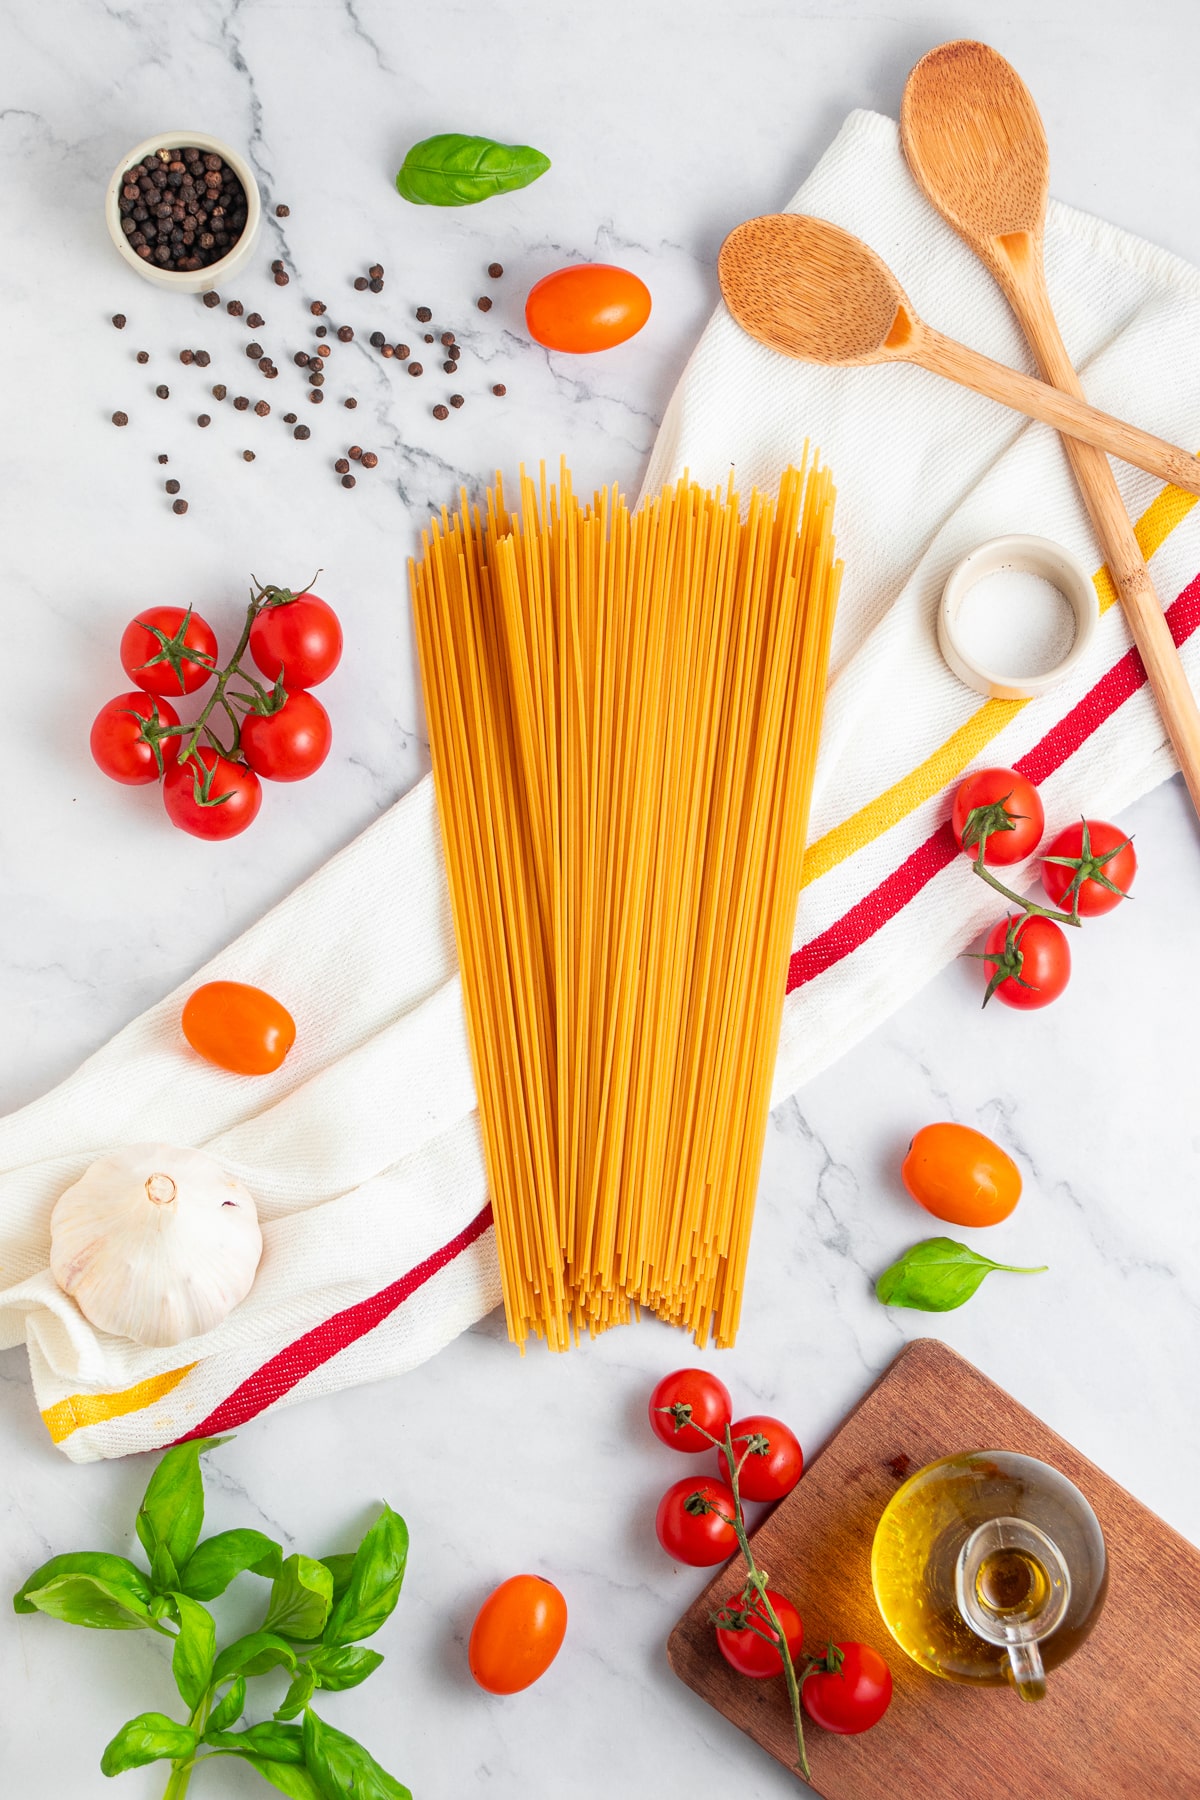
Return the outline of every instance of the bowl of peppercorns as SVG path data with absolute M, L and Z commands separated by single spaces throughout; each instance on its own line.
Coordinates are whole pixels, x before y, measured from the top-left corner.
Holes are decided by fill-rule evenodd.
M 105 212 L 109 232 L 121 257 L 145 278 L 161 286 L 189 293 L 199 292 L 236 273 L 251 255 L 261 220 L 261 202 L 254 174 L 244 159 L 228 145 L 205 133 L 179 131 L 155 135 L 134 148 L 117 166 L 107 188 Z

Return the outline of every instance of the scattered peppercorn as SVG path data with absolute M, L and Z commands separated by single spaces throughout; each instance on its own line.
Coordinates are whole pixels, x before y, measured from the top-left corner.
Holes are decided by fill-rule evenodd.
M 188 502 L 181 498 L 174 500 L 172 507 L 172 511 L 177 515 L 185 514 L 188 510 Z
M 254 410 L 257 416 L 261 417 L 265 417 L 269 415 L 271 409 L 269 403 L 264 400 L 260 400 L 255 403 Z
M 209 290 L 202 295 L 203 304 L 208 308 L 212 308 L 220 304 L 220 295 L 214 290 Z
M 247 316 L 246 323 L 248 328 L 256 330 L 262 327 L 266 322 L 264 317 L 259 312 L 252 312 Z
M 384 343 L 381 348 L 381 354 L 386 359 L 391 359 L 395 357 L 396 353 L 395 349 L 391 344 Z
M 297 416 L 294 412 L 290 412 L 283 415 L 284 422 L 291 425 L 295 424 L 297 420 Z
M 136 360 L 138 364 L 144 365 L 148 363 L 150 359 L 148 353 L 144 351 L 139 351 L 136 355 Z
M 246 396 L 237 396 L 234 401 L 235 408 L 240 411 L 244 411 L 248 409 L 250 402 Z
M 212 387 L 211 392 L 214 398 L 219 401 L 224 401 L 227 395 L 227 387 L 223 384 L 217 384 Z
M 248 359 L 256 361 L 264 356 L 263 346 L 255 341 L 248 344 L 245 348 L 245 353 Z
M 490 297 L 485 295 L 479 297 L 476 303 L 478 309 L 482 312 L 486 312 L 491 309 L 493 303 Z
M 425 333 L 423 336 L 423 341 L 427 344 L 431 344 L 435 341 L 433 333 Z
M 409 346 L 399 343 L 394 346 L 394 353 L 397 358 L 401 360 L 406 360 L 410 353 Z
M 491 391 L 495 396 L 503 397 L 506 393 L 506 386 L 501 383 L 493 386 Z
M 368 469 L 372 469 L 376 467 L 379 459 L 376 453 L 369 451 L 363 451 L 361 458 L 361 463 L 364 468 Z
M 366 291 L 369 285 L 367 277 L 360 276 L 354 279 L 353 286 L 356 291 Z
M 353 410 L 357 408 L 357 401 L 355 397 L 349 396 L 343 402 L 345 408 Z
M 237 317 L 243 316 L 244 310 L 243 304 L 239 301 L 235 299 L 227 302 L 226 307 L 227 312 L 230 316 Z
M 179 354 L 179 361 L 185 365 L 191 365 L 195 360 L 195 353 L 190 349 L 184 349 Z
M 449 410 L 444 404 L 438 404 L 432 410 L 433 417 L 440 420 L 445 420 L 448 416 Z
M 493 262 L 488 265 L 487 272 L 492 279 L 499 279 L 503 274 L 503 266 L 498 262 Z
M 298 440 L 305 440 L 311 437 L 310 429 L 306 426 L 302 424 L 297 424 L 293 431 L 294 438 Z
M 286 218 L 290 216 L 290 208 L 287 204 L 279 203 L 275 209 L 275 215 L 279 218 Z
M 112 423 L 118 427 L 125 427 L 128 423 L 128 415 L 122 411 L 117 411 L 112 414 Z
M 310 387 L 319 387 L 323 386 L 325 378 L 323 373 L 319 370 L 309 375 L 308 379 Z
M 293 362 L 298 367 L 307 367 L 309 360 L 308 355 L 306 351 L 301 350 L 293 353 Z
M 211 360 L 210 354 L 203 350 L 195 352 L 195 361 L 196 365 L 202 368 L 209 367 Z
M 342 475 L 341 484 L 344 488 L 351 489 L 357 484 L 354 476 L 349 474 Z
M 411 376 L 420 376 L 423 372 L 422 365 L 416 361 L 408 363 L 408 371 Z
M 205 413 L 203 413 L 197 416 L 196 422 L 199 427 L 204 428 L 208 426 L 211 422 L 211 416 Z
M 323 344 L 318 347 L 317 354 L 319 358 L 324 359 L 328 358 L 332 353 L 331 345 Z
M 344 474 L 349 472 L 349 463 L 347 459 L 343 457 L 337 459 L 334 464 L 335 471 L 340 474 Z
M 447 331 L 442 334 L 440 340 L 443 346 L 450 346 L 455 344 L 455 333 Z
M 450 395 L 450 405 L 455 408 L 461 408 L 464 403 L 464 396 L 458 393 Z
M 359 461 L 363 456 L 363 451 L 360 446 L 354 445 L 349 448 L 347 453 L 349 458 L 353 461 Z
M 322 325 L 317 327 L 314 334 L 319 338 L 323 338 L 327 336 L 327 327 Z
M 326 304 L 316 299 L 310 305 L 310 313 L 315 316 L 322 316 L 326 311 Z
M 461 347 L 456 344 L 452 344 L 449 348 L 447 354 L 451 360 L 457 362 L 461 355 Z
M 284 262 L 280 259 L 276 259 L 271 264 L 271 269 L 273 273 L 278 273 L 284 269 Z
M 368 274 L 371 279 L 382 279 L 385 272 L 382 265 L 375 263 L 369 267 Z
M 354 334 L 353 330 L 349 325 L 344 325 L 338 329 L 336 334 L 340 342 L 347 343 L 353 340 Z
M 255 459 L 255 452 L 248 449 L 242 452 L 242 457 L 245 462 L 253 462 Z
M 415 317 L 420 322 L 424 323 L 429 321 L 432 317 L 431 309 L 422 305 L 416 309 Z
M 279 372 L 277 367 L 272 363 L 263 371 L 266 379 L 273 379 L 277 377 Z
M 165 490 L 168 494 L 173 495 L 178 494 L 180 490 L 180 482 L 176 479 L 171 478 L 165 482 Z
M 455 373 L 457 365 L 452 361 L 447 361 L 442 364 L 443 371 L 449 374 Z
M 385 341 L 384 334 L 380 331 L 376 331 L 371 334 L 369 342 L 373 347 L 380 348 L 384 345 Z
M 314 373 L 323 371 L 324 365 L 322 360 L 318 355 L 305 359 L 305 366 Z
M 258 360 L 258 367 L 260 371 L 265 374 L 273 370 L 274 366 L 269 356 L 263 355 Z
M 120 330 L 125 328 L 127 322 L 126 315 L 119 313 L 112 316 L 111 321 L 114 327 Z
M 165 385 L 158 385 L 155 390 L 156 396 L 163 399 L 169 397 L 169 387 Z
M 285 286 L 289 284 L 290 278 L 285 271 L 277 271 L 274 275 L 274 284 L 280 287 Z
M 376 293 L 382 292 L 385 284 L 381 278 L 373 278 L 369 280 L 368 285 L 371 292 Z
M 308 398 L 310 402 L 319 404 L 323 402 L 324 395 L 319 388 L 314 388 L 308 393 Z

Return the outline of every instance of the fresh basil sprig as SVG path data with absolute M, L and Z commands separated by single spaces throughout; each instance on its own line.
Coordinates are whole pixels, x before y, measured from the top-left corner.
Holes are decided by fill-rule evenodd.
M 442 206 L 463 206 L 525 187 L 551 167 L 548 157 L 530 146 L 502 144 L 491 139 L 457 133 L 438 134 L 414 145 L 408 152 L 395 180 L 400 195 L 411 203 Z
M 1036 1268 L 1018 1267 L 996 1262 L 947 1237 L 936 1237 L 917 1243 L 878 1277 L 875 1289 L 878 1299 L 885 1304 L 933 1312 L 944 1312 L 958 1308 L 973 1296 L 987 1275 L 994 1271 L 1021 1273 L 1046 1272 L 1046 1264 Z
M 408 1534 L 404 1521 L 386 1505 L 355 1551 L 314 1559 L 296 1553 L 284 1558 L 281 1546 L 256 1530 L 232 1530 L 201 1540 L 205 1505 L 199 1455 L 225 1439 L 208 1439 L 177 1446 L 164 1455 L 152 1476 L 136 1519 L 136 1533 L 150 1563 L 149 1575 L 130 1559 L 98 1551 L 56 1556 L 33 1573 L 13 1598 L 16 1613 L 38 1612 L 93 1629 L 155 1631 L 172 1639 L 172 1673 L 190 1717 L 184 1723 L 157 1712 L 143 1712 L 123 1725 L 103 1751 L 100 1768 L 107 1777 L 161 1760 L 172 1765 L 163 1800 L 182 1800 L 194 1773 L 212 1757 L 238 1756 L 270 1786 L 295 1800 L 411 1800 L 410 1791 L 380 1767 L 362 1746 L 318 1717 L 310 1705 L 315 1691 L 349 1689 L 369 1677 L 384 1659 L 358 1642 L 381 1628 L 397 1604 L 407 1558 Z M 262 1625 L 218 1651 L 215 1623 L 205 1604 L 246 1572 L 272 1581 Z M 273 1720 L 232 1729 L 244 1716 L 248 1681 L 282 1666 L 291 1677 L 288 1693 Z

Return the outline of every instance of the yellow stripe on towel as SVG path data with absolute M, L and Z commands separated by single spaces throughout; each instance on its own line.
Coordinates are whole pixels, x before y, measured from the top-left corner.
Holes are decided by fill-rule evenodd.
M 53 1442 L 58 1445 L 80 1428 L 104 1422 L 148 1407 L 174 1389 L 198 1364 L 192 1363 L 144 1380 L 123 1391 L 104 1394 L 74 1394 L 44 1410 L 42 1416 Z

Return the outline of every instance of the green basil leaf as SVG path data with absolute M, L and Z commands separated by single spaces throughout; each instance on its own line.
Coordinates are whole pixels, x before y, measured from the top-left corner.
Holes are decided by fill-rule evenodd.
M 137 1535 L 152 1562 L 158 1545 L 164 1546 L 177 1569 L 184 1565 L 195 1549 L 200 1536 L 204 1514 L 203 1484 L 199 1466 L 199 1456 L 206 1450 L 228 1440 L 224 1438 L 209 1438 L 191 1441 L 168 1450 L 159 1463 L 150 1480 L 136 1519 Z
M 330 1570 L 333 1580 L 333 1599 L 335 1604 L 339 1601 L 349 1584 L 353 1568 L 355 1557 L 353 1552 L 331 1554 L 321 1559 L 325 1567 Z
M 253 1726 L 238 1732 L 209 1728 L 204 1735 L 204 1742 L 214 1747 L 232 1750 L 239 1754 L 250 1753 L 272 1761 L 302 1765 L 304 1761 L 303 1737 L 301 1727 L 267 1722 Z
M 1045 1272 L 1046 1266 L 1025 1268 L 994 1262 L 951 1238 L 935 1237 L 921 1242 L 911 1248 L 877 1279 L 875 1292 L 883 1304 L 934 1312 L 943 1312 L 959 1308 L 972 1296 L 989 1273 L 995 1271 L 1026 1273 Z
M 208 1601 L 223 1593 L 240 1573 L 251 1572 L 273 1580 L 280 1574 L 283 1560 L 281 1547 L 263 1533 L 250 1529 L 234 1529 L 216 1535 L 200 1543 L 187 1561 L 176 1584 L 179 1590 L 200 1601 Z
M 172 1670 L 178 1690 L 190 1709 L 195 1710 L 211 1681 L 215 1654 L 215 1625 L 211 1616 L 203 1606 L 183 1594 L 173 1595 L 179 1618 L 180 1630 L 175 1642 L 172 1658 Z
M 332 1600 L 332 1574 L 322 1563 L 297 1553 L 290 1556 L 283 1564 L 280 1574 L 274 1581 L 263 1629 L 296 1639 L 305 1640 L 319 1638 L 328 1617 Z
M 263 1779 L 291 1800 L 323 1800 L 322 1791 L 306 1768 L 302 1766 L 277 1762 L 247 1754 L 244 1759 Z
M 39 1610 L 28 1597 L 31 1591 L 42 1589 L 57 1577 L 63 1575 L 85 1575 L 98 1577 L 112 1589 L 124 1591 L 145 1605 L 151 1600 L 151 1590 L 144 1572 L 128 1559 L 107 1553 L 93 1552 L 63 1554 L 52 1558 L 32 1573 L 13 1597 L 13 1610 L 19 1614 L 30 1614 Z
M 393 1611 L 398 1599 L 406 1565 L 409 1537 L 406 1522 L 385 1503 L 383 1511 L 364 1537 L 355 1555 L 349 1584 L 332 1612 L 323 1635 L 325 1644 L 343 1645 L 368 1637 L 380 1628 Z
M 143 1598 L 131 1587 L 109 1581 L 97 1575 L 64 1573 L 53 1577 L 39 1588 L 22 1591 L 31 1608 L 66 1622 L 95 1629 L 128 1630 L 153 1628 L 154 1622 Z
M 356 1800 L 412 1800 L 411 1792 L 383 1769 L 359 1743 L 326 1724 L 310 1709 L 304 1714 L 303 1739 L 307 1766 L 324 1800 L 342 1800 L 349 1795 Z
M 245 1706 L 247 1690 L 245 1679 L 239 1674 L 233 1681 L 225 1694 L 210 1713 L 205 1739 L 210 1742 L 213 1733 L 224 1733 L 241 1715 Z
M 154 1548 L 151 1567 L 151 1583 L 157 1594 L 163 1594 L 175 1591 L 178 1587 L 179 1577 L 175 1562 L 165 1544 L 160 1542 Z
M 310 1656 L 309 1663 L 317 1685 L 323 1689 L 334 1691 L 347 1689 L 359 1685 L 385 1660 L 379 1652 L 357 1645 L 320 1647 Z
M 401 196 L 412 203 L 445 206 L 466 205 L 527 186 L 551 167 L 548 157 L 530 146 L 502 144 L 487 138 L 454 133 L 436 135 L 414 145 L 407 154 L 395 182 Z
M 142 1714 L 126 1723 L 107 1745 L 101 1759 L 102 1774 L 110 1776 L 160 1760 L 174 1760 L 193 1755 L 198 1741 L 196 1731 L 171 1719 L 164 1714 L 151 1712 Z
M 283 1666 L 293 1671 L 297 1663 L 296 1651 L 282 1639 L 266 1631 L 257 1631 L 231 1643 L 217 1656 L 213 1669 L 213 1682 L 219 1682 L 237 1674 L 253 1677 L 258 1676 L 277 1666 Z
M 314 1672 L 307 1662 L 302 1662 L 297 1669 L 283 1702 L 273 1716 L 278 1721 L 284 1721 L 296 1718 L 307 1706 L 312 1697 L 316 1683 Z

